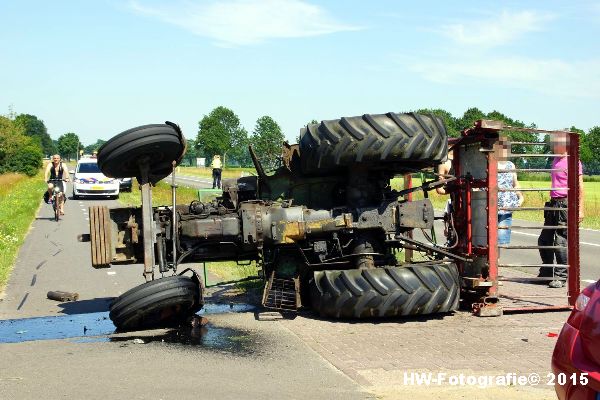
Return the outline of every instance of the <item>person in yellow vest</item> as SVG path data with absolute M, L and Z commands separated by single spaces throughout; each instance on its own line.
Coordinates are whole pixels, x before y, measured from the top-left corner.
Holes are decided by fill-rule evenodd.
M 222 164 L 221 160 L 220 155 L 215 155 L 213 158 L 211 165 L 212 169 L 213 184 L 211 188 L 215 189 L 215 187 L 220 189 L 221 187 L 221 182 Z

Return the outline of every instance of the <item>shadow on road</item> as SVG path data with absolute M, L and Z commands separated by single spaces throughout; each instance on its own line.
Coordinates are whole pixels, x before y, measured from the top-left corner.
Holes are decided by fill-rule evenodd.
M 84 300 L 69 302 L 65 302 L 58 305 L 62 309 L 62 313 L 70 315 L 103 312 L 109 311 L 110 305 L 114 299 L 114 297 L 105 297 L 103 298 L 97 298 L 88 300 Z

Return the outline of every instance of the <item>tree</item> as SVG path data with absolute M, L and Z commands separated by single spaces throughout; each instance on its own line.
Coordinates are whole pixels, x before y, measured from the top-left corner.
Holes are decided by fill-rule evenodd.
M 247 132 L 241 125 L 239 118 L 233 111 L 223 106 L 213 109 L 209 115 L 205 115 L 199 123 L 199 129 L 196 141 L 197 147 L 202 155 L 211 158 L 215 155 L 223 155 L 223 159 L 224 163 L 240 163 L 239 159 L 244 157 L 248 152 L 245 147 L 248 141 Z M 232 159 L 227 159 L 228 155 Z
M 14 118 L 14 123 L 22 127 L 25 135 L 30 137 L 38 141 L 45 155 L 50 155 L 54 153 L 55 149 L 52 140 L 47 131 L 47 129 L 43 121 L 39 119 L 35 116 L 30 114 L 19 114 Z
M 501 121 L 507 126 L 518 128 L 530 128 L 535 129 L 537 125 L 533 124 L 527 125 L 521 121 L 513 119 L 498 111 L 494 110 L 483 117 L 489 119 Z M 508 129 L 503 132 L 512 142 L 540 142 L 542 139 L 538 134 L 534 133 Z M 542 157 L 523 157 L 512 160 L 518 168 L 544 168 L 546 164 L 546 159 Z M 546 146 L 520 145 L 511 145 L 511 153 L 517 154 L 540 153 L 546 152 Z
M 101 139 L 99 139 L 94 143 L 84 147 L 83 149 L 86 154 L 93 154 L 96 150 L 96 153 L 99 149 L 106 141 Z
M 460 135 L 461 128 L 459 128 L 457 120 L 452 115 L 452 114 L 445 110 L 439 109 L 421 109 L 415 112 L 422 114 L 432 114 L 441 118 L 446 126 L 448 137 L 459 137 Z
M 184 157 L 182 161 L 182 165 L 188 166 L 192 166 L 196 165 L 196 158 L 199 157 L 199 151 L 196 145 L 196 141 L 193 139 L 186 139 L 186 151 Z
M 586 173 L 591 175 L 600 173 L 600 161 L 598 158 L 598 154 L 600 154 L 600 126 L 595 126 L 589 130 L 587 134 L 581 135 L 580 140 L 581 144 L 580 153 L 580 157 Z
M 482 111 L 475 107 L 473 107 L 465 111 L 462 117 L 456 120 L 456 126 L 459 131 L 469 128 L 473 127 L 474 122 L 481 119 L 486 119 L 486 115 Z
M 81 149 L 85 147 L 80 143 L 79 137 L 74 133 L 70 132 L 60 136 L 58 140 L 58 152 L 70 162 L 72 155 L 76 158 L 78 149 Z
M 274 169 L 282 151 L 282 145 L 285 138 L 279 125 L 269 116 L 263 116 L 256 121 L 256 125 L 251 136 L 250 141 L 256 153 L 259 157 L 263 166 L 267 169 Z
M 24 173 L 32 177 L 38 172 L 42 165 L 42 151 L 38 141 L 31 137 L 25 135 L 24 127 L 20 124 L 15 123 L 11 118 L 0 116 L 0 173 L 13 172 Z

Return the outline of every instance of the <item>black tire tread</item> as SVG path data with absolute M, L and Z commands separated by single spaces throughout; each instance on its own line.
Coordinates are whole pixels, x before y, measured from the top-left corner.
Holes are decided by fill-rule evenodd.
M 138 160 L 146 156 L 149 160 L 150 166 L 151 182 L 154 183 L 170 174 L 172 167 L 172 161 L 180 162 L 185 152 L 187 142 L 179 130 L 174 128 L 174 124 L 153 124 L 141 126 L 127 130 L 113 137 L 98 150 L 98 166 L 106 176 L 117 178 L 136 177 L 140 180 L 140 173 L 138 165 Z
M 301 132 L 300 143 L 301 164 L 303 172 L 308 174 L 338 169 L 359 163 L 382 167 L 389 163 L 402 164 L 411 164 L 412 168 L 422 168 L 436 165 L 444 161 L 447 155 L 447 132 L 443 122 L 438 116 L 413 113 L 388 113 L 386 114 L 367 114 L 355 117 L 344 117 L 340 119 L 323 121 L 319 124 L 310 124 Z
M 441 263 L 441 264 L 424 266 L 414 265 L 369 269 L 336 270 L 316 271 L 310 283 L 310 294 L 313 309 L 323 317 L 332 318 L 359 318 L 403 316 L 450 312 L 458 309 L 460 290 L 458 269 L 454 263 Z
M 109 316 L 119 331 L 127 331 L 169 326 L 182 321 L 202 308 L 203 304 L 199 284 L 187 276 L 172 276 L 148 282 L 131 289 L 117 298 L 110 307 Z M 174 307 L 181 307 L 180 312 L 175 315 L 170 315 L 166 318 L 161 317 L 161 311 Z

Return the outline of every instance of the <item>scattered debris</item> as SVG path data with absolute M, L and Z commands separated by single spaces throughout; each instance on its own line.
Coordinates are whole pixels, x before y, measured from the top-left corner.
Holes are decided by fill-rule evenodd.
M 260 321 L 273 321 L 283 319 L 283 315 L 279 312 L 274 311 L 270 311 L 268 312 L 262 312 L 258 313 L 258 315 L 257 319 Z
M 76 301 L 80 298 L 78 293 L 74 293 L 61 291 L 49 291 L 47 294 L 47 298 L 52 300 L 59 301 Z
M 137 338 L 132 341 L 135 344 L 145 344 L 144 340 L 140 339 L 141 338 Z
M 197 315 L 192 315 L 194 316 L 190 317 L 189 323 L 192 328 L 195 328 L 207 325 L 209 321 L 208 318 L 199 316 Z

